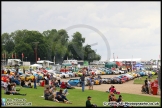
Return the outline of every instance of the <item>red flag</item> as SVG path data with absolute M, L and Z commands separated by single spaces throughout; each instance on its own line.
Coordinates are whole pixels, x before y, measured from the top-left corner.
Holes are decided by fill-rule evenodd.
M 22 58 L 24 58 L 24 54 L 22 52 Z

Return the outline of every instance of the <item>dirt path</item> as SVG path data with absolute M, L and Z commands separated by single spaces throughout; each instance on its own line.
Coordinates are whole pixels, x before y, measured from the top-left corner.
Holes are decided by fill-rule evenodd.
M 149 96 L 155 97 L 159 97 L 160 99 L 160 95 L 154 95 L 142 94 L 141 91 L 141 86 L 143 85 L 139 84 L 132 84 L 135 82 L 132 80 L 127 82 L 126 82 L 123 84 L 114 84 L 115 87 L 117 91 L 119 91 L 121 93 L 126 93 L 135 94 Z M 96 90 L 101 91 L 105 91 L 103 92 L 107 91 L 112 84 L 102 84 L 100 85 L 94 85 L 93 89 Z M 100 77 L 106 78 L 110 78 L 115 76 L 117 75 L 104 75 Z M 69 79 L 62 79 L 62 81 L 66 81 Z M 88 90 L 88 86 L 87 86 L 84 88 Z M 81 89 L 81 87 L 77 87 L 75 88 Z

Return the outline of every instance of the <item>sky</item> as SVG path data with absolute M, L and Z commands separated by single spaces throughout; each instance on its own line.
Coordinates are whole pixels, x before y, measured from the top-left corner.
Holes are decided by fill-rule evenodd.
M 110 59 L 116 58 L 123 59 L 137 58 L 141 58 L 142 60 L 159 59 L 161 42 L 160 41 L 160 30 L 161 26 L 160 9 L 160 2 L 2 2 L 1 11 L 2 9 L 1 17 L 2 17 L 1 21 L 2 23 L 1 27 L 2 33 L 8 32 L 9 33 L 19 30 L 27 29 L 28 30 L 35 30 L 41 32 L 48 30 L 55 29 L 63 29 L 67 30 L 70 40 L 75 32 L 80 32 L 85 39 L 84 45 L 91 45 L 92 49 L 96 51 L 97 54 L 101 55 L 101 60 L 104 61 Z

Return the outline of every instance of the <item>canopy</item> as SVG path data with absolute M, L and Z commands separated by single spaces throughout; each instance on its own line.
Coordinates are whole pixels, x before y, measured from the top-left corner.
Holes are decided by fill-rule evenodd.
M 136 64 L 135 67 L 142 67 L 144 66 L 140 64 Z
M 63 62 L 62 66 L 72 66 L 72 64 L 64 64 Z
M 117 66 L 116 62 L 109 62 L 105 64 L 105 67 L 109 68 L 113 67 L 117 67 Z

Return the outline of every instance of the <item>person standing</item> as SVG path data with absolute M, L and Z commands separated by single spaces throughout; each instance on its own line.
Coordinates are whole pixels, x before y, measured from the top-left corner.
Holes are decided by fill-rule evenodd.
M 37 89 L 36 82 L 37 84 L 37 79 L 34 75 L 34 89 Z
M 23 66 L 23 72 L 25 75 L 25 68 Z
M 32 73 L 32 68 L 30 66 L 30 73 Z
M 148 92 L 151 96 L 152 89 L 151 88 L 151 80 L 148 80 L 147 85 L 148 83 Z
M 84 92 L 85 84 L 85 74 L 84 74 L 80 77 L 82 88 L 82 92 Z
M 147 77 L 145 81 L 144 80 L 146 88 L 146 91 L 149 95 L 148 83 Z

